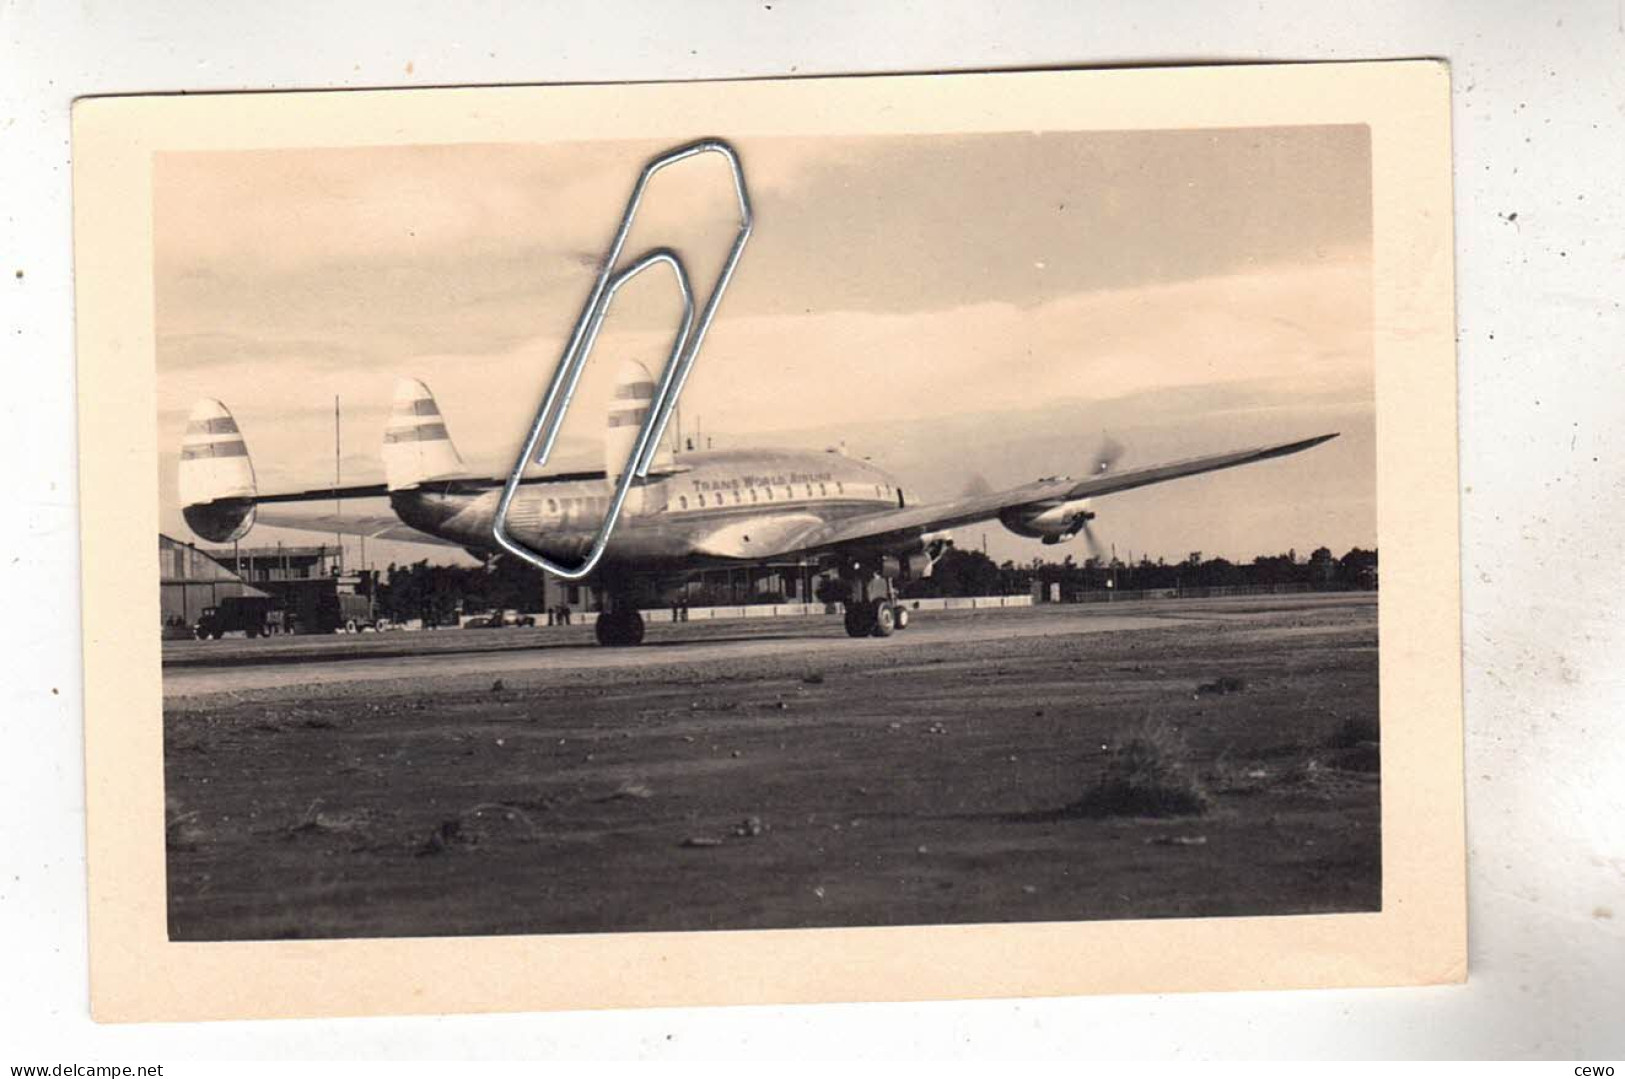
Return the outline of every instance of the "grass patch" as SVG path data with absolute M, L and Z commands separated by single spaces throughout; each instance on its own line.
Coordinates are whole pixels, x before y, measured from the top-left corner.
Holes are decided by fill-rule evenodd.
M 1211 682 L 1200 684 L 1196 690 L 1197 695 L 1225 695 L 1243 692 L 1247 689 L 1246 681 L 1238 677 L 1226 675 L 1219 677 Z
M 1205 814 L 1211 803 L 1211 796 L 1192 765 L 1190 751 L 1182 736 L 1164 721 L 1148 720 L 1135 729 L 1121 745 L 1110 750 L 1099 780 L 1081 799 L 1065 808 L 1071 816 L 1173 817 Z
M 1374 775 L 1380 773 L 1381 761 L 1380 746 L 1374 742 L 1366 741 L 1350 748 L 1333 750 L 1328 753 L 1324 762 L 1326 766 L 1345 772 L 1365 773 Z
M 196 811 L 185 811 L 174 798 L 167 798 L 166 803 L 166 845 L 170 850 L 179 851 L 195 850 L 206 836 L 205 831 L 201 824 L 200 814 Z
M 321 798 L 313 800 L 299 821 L 285 829 L 283 835 L 289 839 L 303 835 L 365 834 L 369 829 L 371 815 L 366 810 L 340 811 L 325 811 Z
M 414 853 L 419 857 L 436 855 L 455 849 L 472 849 L 483 842 L 515 837 L 528 840 L 538 840 L 539 833 L 531 817 L 523 810 L 512 804 L 488 802 L 475 805 L 450 818 L 441 821 Z
M 1204 787 L 1211 793 L 1217 795 L 1252 795 L 1261 793 L 1269 787 L 1275 777 L 1274 771 L 1261 761 L 1235 759 L 1227 751 L 1222 753 L 1201 774 Z
M 1368 743 L 1380 742 L 1378 721 L 1375 715 L 1346 716 L 1325 742 L 1327 749 L 1356 749 Z

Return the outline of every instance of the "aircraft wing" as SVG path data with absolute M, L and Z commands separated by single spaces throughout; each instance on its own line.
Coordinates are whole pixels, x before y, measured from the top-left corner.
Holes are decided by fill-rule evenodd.
M 1212 455 L 1080 479 L 1045 480 L 1014 488 L 914 507 L 883 510 L 834 522 L 818 523 L 774 537 L 779 547 L 771 551 L 754 544 L 748 555 L 755 558 L 818 553 L 846 546 L 881 547 L 901 545 L 925 533 L 940 531 L 993 518 L 1008 509 L 1098 497 L 1180 478 L 1294 454 L 1335 438 L 1334 433 L 1295 442 Z M 732 544 L 719 544 L 704 553 L 738 557 L 743 553 Z

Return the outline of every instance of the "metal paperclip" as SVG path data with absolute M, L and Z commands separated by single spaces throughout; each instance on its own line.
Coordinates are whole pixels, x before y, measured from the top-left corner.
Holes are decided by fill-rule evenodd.
M 753 213 L 737 152 L 724 141 L 709 138 L 666 152 L 648 163 L 636 181 L 617 231 L 594 284 L 551 379 L 528 436 L 505 485 L 492 523 L 492 539 L 504 550 L 564 580 L 580 580 L 592 574 L 607 547 L 633 480 L 647 477 L 668 422 L 753 227 Z M 512 537 L 506 519 L 529 463 L 545 464 L 561 429 L 578 382 L 615 292 L 630 279 L 657 262 L 671 265 L 683 298 L 684 314 L 667 363 L 604 520 L 584 561 L 574 568 L 561 566 Z M 667 248 L 653 249 L 619 274 L 614 272 L 649 180 L 662 168 L 708 151 L 720 154 L 729 162 L 741 218 L 734 242 L 696 322 L 687 273 L 680 258 Z

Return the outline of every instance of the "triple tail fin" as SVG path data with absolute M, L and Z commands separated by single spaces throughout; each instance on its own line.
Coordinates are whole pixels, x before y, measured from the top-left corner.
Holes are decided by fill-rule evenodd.
M 177 485 L 184 518 L 195 533 L 212 542 L 232 542 L 248 532 L 254 522 L 257 490 L 255 475 L 244 438 L 228 408 L 215 398 L 198 400 L 189 415 L 178 466 Z
M 655 389 L 655 379 L 640 361 L 628 359 L 620 367 L 608 410 L 604 454 L 605 476 L 613 482 L 627 466 L 634 445 L 652 405 Z M 669 446 L 661 445 L 653 459 L 651 472 L 665 471 L 673 463 Z
M 414 488 L 424 483 L 464 477 L 464 463 L 451 440 L 443 417 L 431 392 L 423 382 L 415 378 L 401 378 L 396 382 L 391 414 L 385 433 L 382 455 L 388 490 L 393 491 Z

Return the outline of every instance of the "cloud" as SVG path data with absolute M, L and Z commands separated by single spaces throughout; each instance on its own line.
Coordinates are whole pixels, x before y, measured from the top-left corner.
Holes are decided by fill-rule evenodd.
M 826 313 L 796 318 L 746 317 L 719 324 L 691 382 L 695 403 L 724 428 L 758 433 L 805 427 L 810 417 L 863 419 L 882 414 L 900 421 L 923 421 L 970 412 L 991 413 L 1020 410 L 1046 400 L 1100 400 L 1159 390 L 1260 381 L 1311 393 L 1336 389 L 1352 398 L 1371 395 L 1370 275 L 1364 259 L 1348 258 L 1192 281 L 1068 295 L 1031 307 L 995 302 L 924 314 Z
M 885 421 L 919 427 L 959 415 L 1017 413 L 1051 401 L 1092 402 L 1167 392 L 1215 394 L 1224 385 L 1254 385 L 1273 391 L 1359 402 L 1372 395 L 1369 265 L 1353 257 L 1195 281 L 1064 296 L 1029 309 L 1006 303 L 975 304 L 943 312 L 899 314 L 832 312 L 798 316 L 762 315 L 718 319 L 681 401 L 686 422 L 737 440 L 762 440 L 821 424 Z M 178 441 L 186 410 L 197 396 L 219 396 L 238 411 L 257 461 L 268 476 L 322 462 L 315 474 L 325 478 L 331 440 L 332 398 L 342 397 L 348 444 L 367 444 L 382 431 L 393 379 L 404 374 L 422 378 L 434 389 L 464 455 L 502 472 L 527 425 L 563 345 L 563 331 L 527 339 L 501 352 L 416 352 L 393 361 L 317 354 L 301 346 L 280 354 L 261 347 L 208 364 L 167 368 L 159 384 L 169 441 Z M 634 357 L 657 370 L 670 344 L 667 333 L 619 327 L 611 320 L 587 369 L 567 426 L 572 468 L 599 443 L 608 395 L 621 358 Z M 670 306 L 670 298 L 651 289 L 640 301 Z
M 999 133 L 983 135 L 749 140 L 739 144 L 759 221 L 727 306 L 741 316 L 856 310 L 889 313 L 950 309 L 984 301 L 1033 306 L 1050 296 L 1217 276 L 1370 244 L 1369 141 L 1363 127 L 1310 127 L 1208 131 Z M 502 350 L 543 325 L 570 324 L 616 225 L 638 168 L 664 145 L 646 142 L 375 147 L 160 155 L 154 195 L 160 326 L 168 334 L 218 333 L 230 326 L 294 336 L 345 334 L 356 348 L 388 347 L 404 335 Z M 709 154 L 665 170 L 652 182 L 625 253 L 663 244 L 681 250 L 698 291 L 706 293 L 731 242 L 737 211 L 726 166 Z

